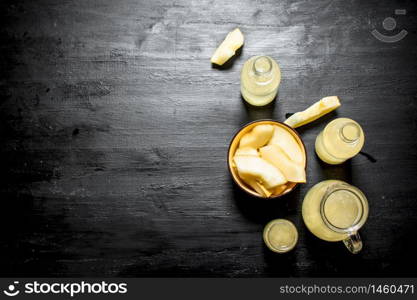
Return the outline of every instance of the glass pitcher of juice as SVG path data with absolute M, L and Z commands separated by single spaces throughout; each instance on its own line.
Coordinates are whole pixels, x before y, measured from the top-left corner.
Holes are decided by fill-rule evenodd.
M 276 96 L 281 78 L 280 68 L 275 60 L 268 56 L 254 56 L 245 62 L 241 74 L 241 93 L 246 102 L 252 105 L 259 106 L 263 106 L 273 101 Z
M 358 154 L 362 148 L 365 140 L 364 133 L 360 125 L 354 120 L 347 118 L 337 118 L 326 125 L 323 131 L 316 137 L 315 148 L 317 154 L 321 160 L 329 164 L 338 164 L 342 163 Z
M 314 185 L 307 193 L 303 201 L 302 208 L 302 213 L 303 219 L 307 227 L 314 235 L 323 240 L 332 242 L 343 241 L 348 250 L 355 254 L 359 252 L 362 248 L 362 241 L 357 231 L 363 226 L 367 219 L 369 210 L 367 200 L 364 194 L 357 188 L 342 181 L 336 180 L 327 180 Z

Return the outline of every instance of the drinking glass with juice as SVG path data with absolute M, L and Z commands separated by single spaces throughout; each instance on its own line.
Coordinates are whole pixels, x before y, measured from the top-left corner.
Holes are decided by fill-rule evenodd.
M 293 249 L 297 243 L 298 239 L 298 233 L 296 228 L 294 224 L 288 220 L 282 219 L 278 219 L 270 221 L 265 227 L 263 234 L 263 238 L 265 243 L 269 249 L 277 253 L 285 253 Z
M 359 252 L 362 248 L 362 241 L 357 231 L 363 226 L 367 219 L 368 215 L 368 203 L 364 194 L 357 188 L 342 181 L 336 180 L 326 180 L 315 185 L 309 190 L 304 199 L 302 206 L 302 213 L 303 219 L 308 229 L 316 236 L 321 239 L 332 242 L 343 241 L 348 250 L 355 254 Z
M 362 148 L 365 140 L 364 133 L 360 125 L 354 120 L 347 118 L 337 118 L 329 123 L 319 135 L 316 137 L 315 148 L 317 154 L 321 160 L 329 164 L 338 164 L 342 163 L 358 154 Z

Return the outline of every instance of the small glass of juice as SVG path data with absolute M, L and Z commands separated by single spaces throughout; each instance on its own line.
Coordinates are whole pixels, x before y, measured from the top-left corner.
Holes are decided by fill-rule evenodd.
M 314 235 L 323 240 L 332 242 L 343 241 L 348 250 L 356 255 L 362 248 L 362 241 L 357 231 L 366 223 L 369 209 L 367 200 L 364 194 L 357 188 L 342 181 L 336 180 L 327 180 L 314 185 L 307 193 L 303 201 L 302 208 L 302 213 L 303 219 L 307 227 Z
M 315 148 L 317 154 L 321 160 L 329 164 L 340 164 L 353 157 L 359 153 L 363 146 L 365 140 L 364 133 L 360 125 L 354 120 L 347 118 L 337 118 L 326 125 L 323 131 L 316 137 Z
M 293 223 L 287 220 L 283 219 L 277 219 L 269 222 L 265 227 L 263 233 L 263 237 L 264 241 L 268 248 L 274 252 L 279 253 L 284 253 L 288 252 L 294 248 L 297 243 L 298 239 L 298 233 L 296 228 Z

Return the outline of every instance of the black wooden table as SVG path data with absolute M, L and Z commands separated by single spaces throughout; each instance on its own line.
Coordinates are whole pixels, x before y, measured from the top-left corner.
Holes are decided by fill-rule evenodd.
M 216 1 L 135 1 L 29 1 L 3 1 L 0 5 L 0 120 L 1 139 L 0 276 L 402 276 L 417 276 L 417 265 L 414 243 L 417 226 L 417 92 L 416 1 L 321 1 Z M 335 112 L 299 129 L 308 151 L 308 182 L 284 198 L 268 201 L 250 198 L 234 185 L 227 171 L 226 154 L 231 137 L 244 123 L 265 117 L 283 121 L 286 114 L 301 110 L 323 97 L 339 95 L 343 106 Z M 349 254 L 342 244 L 321 241 L 308 232 L 301 219 L 301 204 L 306 191 L 319 181 L 332 178 L 344 180 L 362 189 L 370 201 L 370 217 L 361 232 L 365 248 L 357 256 Z M 338 116 L 354 118 L 363 126 L 366 134 L 365 151 L 378 160 L 374 163 L 361 154 L 343 165 L 329 166 L 320 162 L 314 152 L 314 139 L 326 123 Z M 260 54 L 270 55 L 280 63 L 282 76 L 278 99 L 271 105 L 261 108 L 249 107 L 240 97 L 240 70 L 247 58 Z M 273 254 L 263 246 L 261 233 L 265 224 L 273 218 L 287 218 L 296 224 L 300 237 L 296 250 L 284 255 Z M 242 53 L 224 69 L 212 68 L 209 58 L 226 34 L 238 26 L 247 38 Z M 404 29 L 409 33 L 400 41 L 386 44 L 370 34 L 373 29 L 391 37 Z

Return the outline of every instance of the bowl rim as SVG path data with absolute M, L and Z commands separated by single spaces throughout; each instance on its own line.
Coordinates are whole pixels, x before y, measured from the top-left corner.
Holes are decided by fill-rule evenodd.
M 287 128 L 288 130 L 293 132 L 298 138 L 301 142 L 305 155 L 305 164 L 304 169 L 307 170 L 308 158 L 306 147 L 304 142 L 299 133 L 295 129 L 284 123 L 273 119 L 261 119 L 252 121 L 240 127 L 235 133 L 230 141 L 227 153 L 227 164 L 230 175 L 232 178 L 234 183 L 242 190 L 247 194 L 254 197 L 266 200 L 272 199 L 276 199 L 288 194 L 296 188 L 300 183 L 296 183 L 291 189 L 285 191 L 281 194 L 275 196 L 269 197 L 263 197 L 256 193 L 251 193 L 245 189 L 241 187 L 240 183 L 238 183 L 233 175 L 232 167 L 230 161 L 230 153 L 232 144 L 236 137 L 242 130 L 251 125 L 255 123 L 264 122 L 271 122 L 280 124 Z

